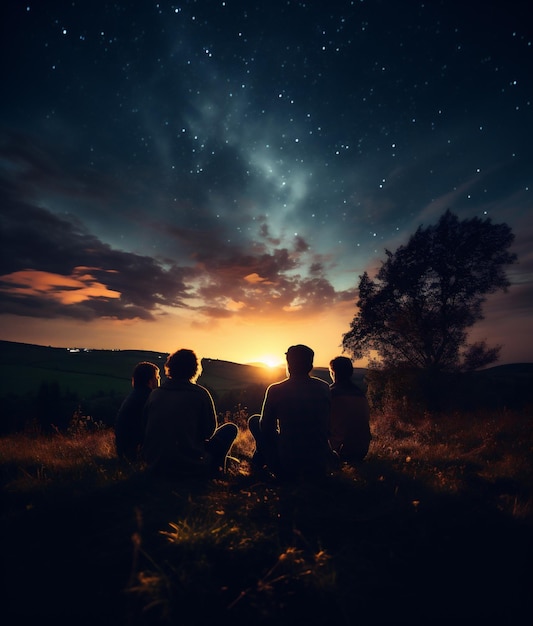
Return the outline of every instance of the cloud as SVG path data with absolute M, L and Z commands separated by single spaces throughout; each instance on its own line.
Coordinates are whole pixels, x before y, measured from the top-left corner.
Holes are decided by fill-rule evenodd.
M 98 282 L 90 272 L 99 268 L 93 268 L 75 267 L 70 276 L 64 276 L 47 272 L 26 269 L 3 276 L 2 281 L 4 285 L 10 285 L 10 287 L 0 287 L 0 291 L 19 296 L 46 296 L 63 304 L 74 304 L 95 298 L 109 299 L 120 298 L 120 292 L 108 289 L 106 285 Z
M 2 312 L 44 318 L 59 316 L 88 320 L 97 318 L 154 320 L 172 308 L 186 308 L 213 319 L 269 313 L 298 312 L 306 316 L 325 309 L 353 295 L 352 291 L 337 291 L 326 277 L 322 258 L 317 257 L 306 274 L 307 262 L 313 259 L 305 238 L 296 235 L 291 248 L 274 246 L 264 238 L 265 229 L 259 224 L 257 240 L 246 243 L 227 242 L 224 230 L 203 230 L 159 224 L 180 251 L 179 255 L 188 262 L 178 263 L 169 257 L 150 257 L 116 249 L 91 234 L 78 218 L 54 215 L 49 210 L 27 202 L 17 201 L 4 194 L 4 211 L 1 229 L 2 240 L 6 242 L 0 264 L 0 290 L 2 294 Z
M 166 268 L 150 257 L 115 250 L 89 233 L 78 220 L 61 218 L 40 207 L 12 200 L 4 194 L 2 219 L 0 231 L 4 243 L 0 263 L 0 288 L 2 292 L 2 312 L 41 317 L 64 316 L 85 319 L 104 317 L 120 319 L 151 319 L 164 306 L 183 307 L 190 291 L 185 282 L 189 270 L 173 266 Z

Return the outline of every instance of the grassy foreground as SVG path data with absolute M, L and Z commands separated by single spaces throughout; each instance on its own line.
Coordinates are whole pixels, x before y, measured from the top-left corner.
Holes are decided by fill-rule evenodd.
M 240 625 L 337 624 L 532 624 L 533 450 L 532 413 L 502 413 L 427 417 L 412 425 L 399 423 L 389 414 L 373 419 L 373 443 L 365 464 L 357 470 L 345 466 L 320 485 L 305 485 L 287 494 L 274 482 L 250 474 L 248 462 L 252 449 L 249 435 L 244 427 L 232 451 L 234 457 L 225 479 L 202 484 L 153 483 L 142 468 L 123 463 L 115 457 L 111 430 L 90 432 L 81 421 L 71 432 L 50 437 L 27 433 L 0 438 L 2 570 L 0 617 L 4 626 L 41 622 L 53 624 L 106 624 L 140 626 L 156 624 L 202 625 L 211 623 Z M 288 504 L 293 511 L 297 539 L 288 546 L 279 535 Z M 243 411 L 232 417 L 243 427 L 246 415 Z

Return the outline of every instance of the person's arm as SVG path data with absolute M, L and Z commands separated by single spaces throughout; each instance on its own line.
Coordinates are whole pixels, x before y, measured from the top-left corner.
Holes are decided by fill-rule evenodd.
M 261 430 L 264 448 L 263 453 L 270 468 L 276 473 L 279 464 L 278 451 L 277 447 L 278 441 L 278 404 L 276 400 L 276 394 L 277 388 L 274 384 L 267 388 L 262 408 L 261 417 L 259 423 L 260 430 Z
M 271 396 L 272 386 L 269 386 L 266 390 L 261 412 L 260 422 L 260 426 L 261 430 L 265 435 L 276 428 L 276 423 L 275 414 L 271 400 Z
M 211 395 L 207 389 L 201 387 L 204 396 L 203 403 L 203 413 L 202 420 L 203 436 L 204 440 L 208 440 L 214 433 L 217 427 L 217 420 L 216 411 L 213 399 Z
M 154 465 L 161 455 L 161 433 L 157 431 L 161 428 L 161 424 L 154 425 L 155 417 L 150 415 L 150 397 L 143 408 L 143 417 L 145 424 L 145 430 L 143 443 L 141 449 L 141 455 L 148 464 L 149 465 Z

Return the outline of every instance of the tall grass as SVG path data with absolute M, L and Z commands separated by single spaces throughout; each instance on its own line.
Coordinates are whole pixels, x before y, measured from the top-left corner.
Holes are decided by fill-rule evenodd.
M 520 497 L 524 497 L 533 486 L 532 458 L 533 454 L 533 412 L 527 411 L 518 413 L 502 409 L 497 411 L 468 414 L 459 413 L 436 416 L 426 414 L 412 422 L 398 420 L 395 415 L 387 412 L 374 415 L 371 423 L 372 441 L 366 465 L 386 464 L 398 472 L 425 482 L 434 489 L 458 493 L 465 487 L 465 481 L 475 475 L 489 483 L 504 482 L 522 486 Z M 113 431 L 93 422 L 90 417 L 77 416 L 69 430 L 45 436 L 38 429 L 0 437 L 0 461 L 2 486 L 11 491 L 51 490 L 61 484 L 78 482 L 95 487 L 129 477 L 134 472 L 143 471 L 142 467 L 120 461 L 116 458 Z M 225 420 L 232 419 L 239 427 L 239 433 L 231 451 L 232 461 L 229 465 L 229 478 L 248 475 L 250 459 L 254 449 L 254 441 L 246 426 L 248 414 L 245 408 L 238 406 L 233 413 L 224 415 Z M 515 509 L 525 512 L 531 503 L 521 502 Z M 351 470 L 345 466 L 344 473 L 349 475 Z
M 0 463 L 2 487 L 11 493 L 46 493 L 50 495 L 56 490 L 60 491 L 67 486 L 96 488 L 124 477 L 124 464 L 119 464 L 115 454 L 114 433 L 111 429 L 99 429 L 89 418 L 78 422 L 66 432 L 57 432 L 52 435 L 44 435 L 37 427 L 21 433 L 16 433 L 0 438 Z
M 131 536 L 132 564 L 128 579 L 123 581 L 130 624 L 205 623 L 224 615 L 225 623 L 286 624 L 303 619 L 309 624 L 325 623 L 325 617 L 345 624 L 353 622 L 352 601 L 359 602 L 368 616 L 372 614 L 371 599 L 382 585 L 391 584 L 397 565 L 390 553 L 400 554 L 405 574 L 419 585 L 425 584 L 418 553 L 413 557 L 414 546 L 445 521 L 454 530 L 458 515 L 478 514 L 481 500 L 485 512 L 493 511 L 530 528 L 533 518 L 533 437 L 531 412 L 496 411 L 475 414 L 423 415 L 414 422 L 401 421 L 388 412 L 372 416 L 372 444 L 366 462 L 359 468 L 344 466 L 320 485 L 285 494 L 278 485 L 255 477 L 249 467 L 254 442 L 246 427 L 247 411 L 239 405 L 233 413 L 224 417 L 236 422 L 241 430 L 233 448 L 227 477 L 207 484 L 153 484 L 145 475 L 144 466 L 125 463 L 115 457 L 113 431 L 97 428 L 83 420 L 71 431 L 47 436 L 29 432 L 0 438 L 1 481 L 5 492 L 14 496 L 6 515 L 31 505 L 37 496 L 59 503 L 74 491 L 100 493 L 113 486 L 113 506 L 137 508 L 137 527 Z M 288 505 L 296 527 L 295 542 L 285 545 L 280 530 Z M 118 536 L 111 536 L 94 549 L 109 553 Z
M 493 412 L 487 411 L 475 413 L 456 413 L 437 416 L 426 414 L 412 422 L 400 421 L 389 413 L 378 414 L 372 422 L 373 439 L 371 455 L 389 463 L 399 471 L 413 478 L 425 481 L 433 490 L 458 493 L 472 486 L 472 481 L 483 480 L 487 486 L 505 482 L 520 492 L 518 498 L 525 499 L 517 509 L 524 511 L 531 510 L 530 496 L 533 492 L 533 416 L 530 411 L 516 412 L 499 409 Z

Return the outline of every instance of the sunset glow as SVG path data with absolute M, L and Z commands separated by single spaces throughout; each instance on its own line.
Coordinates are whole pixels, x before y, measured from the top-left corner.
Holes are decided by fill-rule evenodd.
M 269 355 L 271 356 L 263 356 L 258 359 L 257 358 L 257 362 L 262 364 L 266 367 L 272 369 L 284 366 L 284 362 L 279 359 L 279 356 L 275 356 Z

